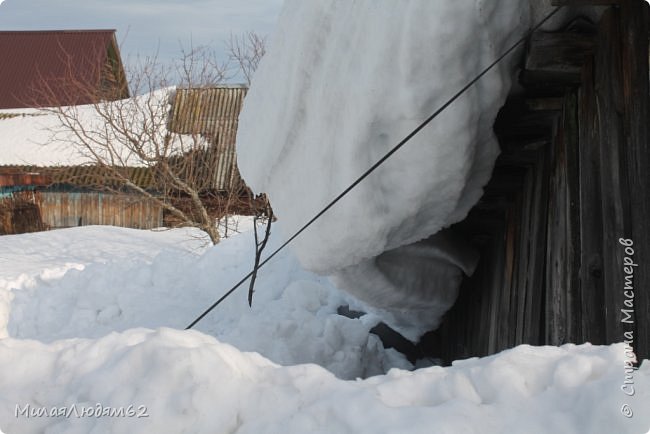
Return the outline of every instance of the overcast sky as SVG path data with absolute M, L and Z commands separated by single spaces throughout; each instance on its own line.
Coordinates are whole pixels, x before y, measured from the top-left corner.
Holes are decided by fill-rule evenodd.
M 195 46 L 211 45 L 218 51 L 223 50 L 224 42 L 232 34 L 253 31 L 261 35 L 271 34 L 282 4 L 281 0 L 74 0 L 0 0 L 0 30 L 88 29 L 116 29 L 122 56 L 125 62 L 137 56 L 153 56 L 157 51 L 161 61 L 179 57 L 181 42 L 186 49 L 191 43 Z

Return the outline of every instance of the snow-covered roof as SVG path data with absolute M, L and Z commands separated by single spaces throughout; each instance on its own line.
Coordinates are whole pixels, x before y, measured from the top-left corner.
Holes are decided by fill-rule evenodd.
M 247 89 L 242 86 L 220 86 L 211 88 L 183 89 L 167 88 L 126 100 L 103 103 L 101 111 L 114 110 L 128 119 L 128 128 L 137 133 L 146 129 L 158 129 L 141 134 L 142 140 L 163 142 L 162 138 L 170 131 L 174 133 L 172 137 L 172 151 L 166 155 L 181 154 L 197 146 L 211 150 L 193 170 L 201 170 L 210 188 L 227 189 L 239 183 L 240 179 L 236 165 L 235 146 L 238 118 Z M 94 158 L 90 157 L 73 132 L 61 126 L 61 120 L 57 114 L 57 109 L 12 109 L 0 111 L 0 166 L 20 166 L 41 167 L 86 165 L 95 163 Z M 64 111 L 72 110 L 90 131 L 102 131 L 105 121 L 94 105 L 63 107 Z M 118 135 L 112 142 L 117 154 L 121 155 L 133 167 L 147 165 L 129 153 L 124 137 Z M 100 137 L 101 142 L 107 137 Z
M 52 129 L 58 125 L 58 118 L 53 114 L 49 114 L 37 109 L 27 109 L 15 110 L 0 110 L 0 165 L 21 165 L 52 166 L 82 164 L 85 162 L 81 156 L 68 147 L 64 147 L 50 142 L 52 134 Z
M 41 109 L 25 108 L 0 110 L 0 166 L 7 165 L 36 166 L 46 167 L 51 166 L 69 166 L 94 163 L 78 144 L 79 141 L 69 129 L 63 128 L 56 109 L 45 108 Z M 156 134 L 163 135 L 167 133 L 164 127 L 168 112 L 169 94 L 174 88 L 166 88 L 147 94 L 119 101 L 100 103 L 110 109 L 116 109 L 130 114 L 133 131 L 141 127 L 149 114 L 144 114 L 138 106 L 144 101 L 151 102 L 153 107 L 150 115 L 161 128 Z M 93 104 L 65 107 L 61 109 L 75 111 L 74 115 L 91 131 L 101 131 L 105 123 Z M 120 154 L 130 154 L 126 149 L 120 149 L 120 140 L 114 142 Z M 130 166 L 137 166 L 142 164 L 132 158 L 128 158 Z

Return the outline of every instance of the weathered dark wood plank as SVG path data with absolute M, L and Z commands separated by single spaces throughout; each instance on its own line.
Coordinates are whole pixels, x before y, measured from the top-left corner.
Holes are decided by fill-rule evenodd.
M 545 73 L 560 80 L 568 80 L 580 83 L 581 69 L 587 58 L 593 54 L 595 42 L 594 35 L 584 33 L 564 32 L 546 32 L 538 31 L 533 34 L 530 40 L 529 52 L 525 64 L 525 70 L 538 74 Z
M 620 307 L 622 302 L 621 286 L 623 282 L 623 250 L 617 240 L 630 231 L 629 198 L 629 191 L 626 187 L 624 160 L 626 144 L 622 114 L 624 110 L 622 89 L 623 69 L 621 54 L 621 32 L 620 9 L 611 8 L 602 15 L 599 31 L 599 48 L 595 60 L 596 107 L 597 114 L 600 154 L 600 168 L 602 224 L 603 244 L 602 243 L 604 303 L 605 309 L 605 343 L 620 342 L 623 338 Z
M 529 288 L 526 307 L 527 317 L 525 328 L 525 343 L 540 345 L 545 344 L 542 323 L 544 315 L 544 290 L 546 285 L 545 276 L 545 242 L 547 235 L 547 215 L 545 211 L 548 207 L 548 198 L 549 154 L 548 149 L 543 149 L 539 154 L 538 161 L 532 174 L 535 178 L 534 183 L 531 228 L 532 237 L 528 241 L 529 261 L 530 265 L 526 277 Z
M 604 295 L 602 247 L 602 212 L 600 204 L 601 188 L 599 177 L 600 169 L 600 152 L 597 123 L 598 121 L 593 72 L 593 62 L 588 62 L 583 73 L 583 84 L 579 90 L 579 163 L 580 237 L 580 270 L 579 274 L 582 311 L 582 327 L 584 340 L 597 344 L 605 344 L 604 322 Z
M 567 319 L 568 325 L 568 336 L 571 342 L 584 342 L 582 326 L 580 316 L 582 308 L 579 274 L 581 266 L 580 257 L 580 222 L 579 169 L 579 152 L 578 97 L 576 92 L 571 91 L 567 93 L 564 104 L 563 119 L 563 125 L 566 162 L 567 198 L 566 206 L 568 231 L 567 236 L 567 258 L 568 262 L 566 278 L 570 312 Z
M 622 156 L 625 163 L 627 187 L 630 193 L 630 238 L 634 243 L 634 260 L 639 266 L 634 269 L 634 302 L 635 308 L 634 339 L 634 348 L 639 359 L 650 359 L 650 174 L 650 135 L 648 131 L 650 111 L 648 76 L 648 22 L 649 8 L 645 1 L 632 1 L 621 4 L 622 39 L 621 54 L 623 69 L 623 95 L 626 148 Z M 622 300 L 627 299 L 623 293 Z
M 526 343 L 536 345 L 543 344 L 540 326 L 541 320 L 544 289 L 544 275 L 546 228 L 546 211 L 548 207 L 547 188 L 547 159 L 548 149 L 541 149 L 537 154 L 535 163 L 528 172 L 522 187 L 522 198 L 520 207 L 522 211 L 515 266 L 516 270 L 516 278 L 514 289 L 518 292 L 517 317 L 514 345 Z
M 526 342 L 527 338 L 526 333 L 527 329 L 526 326 L 529 319 L 529 313 L 527 310 L 527 302 L 533 290 L 531 283 L 528 278 L 530 262 L 535 260 L 534 256 L 530 250 L 530 242 L 533 236 L 534 227 L 531 228 L 531 223 L 535 217 L 535 198 L 534 194 L 535 186 L 535 182 L 534 169 L 531 169 L 524 180 L 519 208 L 521 211 L 520 216 L 516 251 L 515 270 L 515 275 L 512 285 L 517 293 L 516 320 L 513 345 L 517 345 Z
M 570 227 L 568 215 L 568 191 L 566 147 L 563 122 L 560 122 L 551 151 L 551 169 L 549 183 L 548 222 L 548 228 L 546 244 L 546 272 L 545 317 L 546 325 L 545 340 L 547 344 L 560 345 L 570 341 L 570 328 L 567 320 L 570 314 L 571 298 L 571 290 L 568 277 L 570 270 L 570 262 L 568 242 Z

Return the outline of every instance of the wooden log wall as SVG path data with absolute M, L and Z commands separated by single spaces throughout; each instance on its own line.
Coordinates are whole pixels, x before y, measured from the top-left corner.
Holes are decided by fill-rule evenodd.
M 579 102 L 578 152 L 580 157 L 580 173 L 579 186 L 581 211 L 580 230 L 581 249 L 582 317 L 585 342 L 604 343 L 624 341 L 624 332 L 631 330 L 637 355 L 649 358 L 650 342 L 648 320 L 650 312 L 650 228 L 648 224 L 650 220 L 650 147 L 648 143 L 649 94 L 648 77 L 648 6 L 642 1 L 627 1 L 605 13 L 600 21 L 596 53 L 584 68 L 582 84 L 578 90 Z M 626 299 L 634 302 L 633 323 L 622 322 L 626 317 L 623 312 Z M 629 239 L 633 244 L 627 252 L 620 239 Z M 625 267 L 626 257 L 635 262 L 639 267 Z M 629 282 L 627 276 L 634 276 Z
M 469 238 L 481 252 L 482 258 L 474 275 L 464 282 L 458 299 L 438 330 L 426 336 L 419 345 L 422 351 L 449 361 L 461 358 L 488 355 L 520 344 L 551 345 L 590 342 L 597 345 L 621 342 L 632 336 L 634 349 L 640 358 L 650 358 L 650 176 L 650 148 L 648 144 L 649 95 L 648 78 L 648 6 L 642 1 L 633 0 L 607 10 L 596 27 L 581 25 L 568 28 L 569 35 L 536 34 L 531 41 L 529 55 L 521 79 L 526 93 L 510 99 L 499 115 L 495 128 L 503 150 L 482 200 L 455 229 Z M 580 64 L 565 53 L 578 53 Z M 626 251 L 621 239 L 634 242 Z M 559 49 L 552 44 L 574 44 Z M 626 266 L 626 261 L 632 261 L 639 266 Z

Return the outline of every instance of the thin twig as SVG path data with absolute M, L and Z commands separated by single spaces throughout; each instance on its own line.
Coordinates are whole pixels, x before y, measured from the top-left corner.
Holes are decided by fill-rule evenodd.
M 254 218 L 254 231 L 256 251 L 255 256 L 254 266 L 249 286 L 248 299 L 249 306 L 252 306 L 252 300 L 254 291 L 254 287 L 257 275 L 257 272 L 260 266 L 260 262 L 262 253 L 267 244 L 270 234 L 271 226 L 273 218 L 273 213 L 267 199 L 265 208 L 262 215 L 256 214 Z M 264 238 L 260 244 L 258 240 L 257 222 L 265 213 L 267 220 Z

